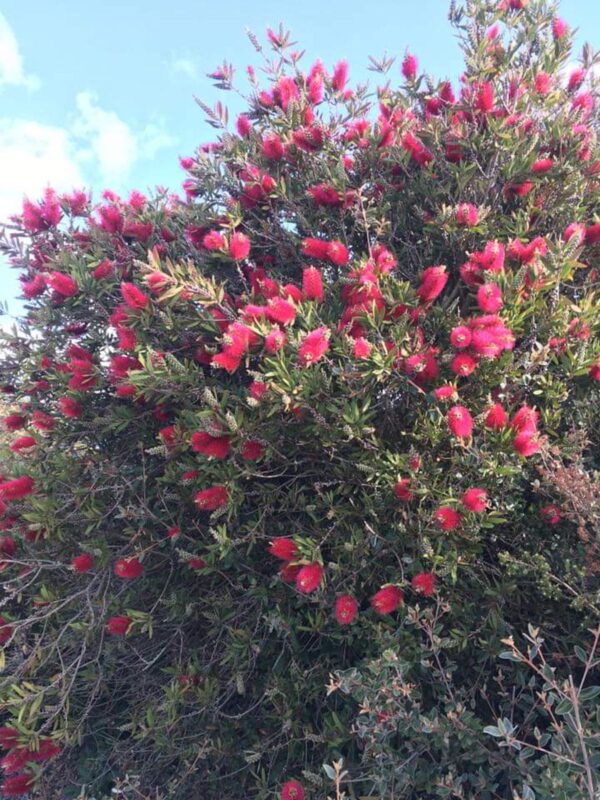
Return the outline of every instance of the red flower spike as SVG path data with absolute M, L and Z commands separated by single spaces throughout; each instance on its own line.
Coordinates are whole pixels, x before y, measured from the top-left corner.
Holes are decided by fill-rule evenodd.
M 540 516 L 544 521 L 553 526 L 558 524 L 562 517 L 561 510 L 556 506 L 551 504 L 545 506 L 540 509 Z
M 220 436 L 214 436 L 206 432 L 194 432 L 191 437 L 191 449 L 195 452 L 203 454 L 207 457 L 222 460 L 228 456 L 230 451 L 230 437 L 226 435 Z
M 468 511 L 479 513 L 485 511 L 488 501 L 488 496 L 486 490 L 479 488 L 469 488 L 463 495 L 462 500 L 463 504 Z
M 320 360 L 329 350 L 329 329 L 323 326 L 306 335 L 301 344 L 298 352 L 299 362 L 302 366 L 308 366 Z
M 434 519 L 442 530 L 449 531 L 456 529 L 462 523 L 462 515 L 457 511 L 451 507 L 447 506 L 442 506 L 436 510 L 434 514 Z
M 301 593 L 310 593 L 318 589 L 322 581 L 324 573 L 323 567 L 317 563 L 314 563 L 301 567 L 296 577 L 296 586 Z
M 126 305 L 131 309 L 135 311 L 140 311 L 146 309 L 151 299 L 135 285 L 124 281 L 121 285 L 121 294 Z
M 349 595 L 343 595 L 336 598 L 335 609 L 335 615 L 337 622 L 341 625 L 348 625 L 352 623 L 356 617 L 358 608 L 358 604 L 355 598 Z
M 281 560 L 290 561 L 294 559 L 298 554 L 298 549 L 293 540 L 287 537 L 278 537 L 271 542 L 269 549 L 270 554 Z
M 300 783 L 296 780 L 288 780 L 283 784 L 281 794 L 281 800 L 305 800 L 305 793 Z
M 506 427 L 508 420 L 508 415 L 503 407 L 500 403 L 496 403 L 490 407 L 486 413 L 484 420 L 485 427 L 492 430 L 499 431 Z
M 137 558 L 133 557 L 133 558 L 120 559 L 115 562 L 113 569 L 114 574 L 121 579 L 131 580 L 135 579 L 141 575 L 143 571 L 143 567 L 141 563 Z
M 235 261 L 241 261 L 247 258 L 250 252 L 250 240 L 245 234 L 236 232 L 232 236 L 229 243 L 229 254 Z
M 195 496 L 195 503 L 199 510 L 204 511 L 213 511 L 225 506 L 229 500 L 229 494 L 227 488 L 221 485 L 216 485 L 197 492 Z
M 397 498 L 403 502 L 409 502 L 414 499 L 414 493 L 410 490 L 411 482 L 410 478 L 405 478 L 398 480 L 394 487 L 394 493 Z
M 440 265 L 426 268 L 421 276 L 421 281 L 416 293 L 422 304 L 428 304 L 433 302 L 442 292 L 448 280 L 448 276 L 445 265 Z
M 448 411 L 447 418 L 448 427 L 452 435 L 460 439 L 468 439 L 472 437 L 474 423 L 470 413 L 464 406 L 455 405 Z
M 397 586 L 389 585 L 382 588 L 371 598 L 370 602 L 371 606 L 378 614 L 383 615 L 391 613 L 397 609 L 403 603 L 404 597 L 403 592 Z
M 434 574 L 430 572 L 424 572 L 416 574 L 412 579 L 411 584 L 412 588 L 418 593 L 426 597 L 430 597 L 435 593 L 436 587 L 436 578 Z
M 89 553 L 84 553 L 80 555 L 73 558 L 71 562 L 71 566 L 74 571 L 78 573 L 86 573 L 93 569 L 94 565 L 93 557 Z
M 133 622 L 131 617 L 124 615 L 110 617 L 107 622 L 107 630 L 111 635 L 120 636 L 124 636 L 128 631 Z

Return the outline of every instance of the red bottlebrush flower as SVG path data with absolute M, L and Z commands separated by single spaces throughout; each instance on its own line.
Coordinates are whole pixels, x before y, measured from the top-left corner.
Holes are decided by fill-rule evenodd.
M 0 616 L 0 645 L 4 645 L 10 639 L 12 635 L 14 630 L 13 626 L 6 621 L 4 617 Z
M 553 159 L 549 158 L 545 158 L 536 160 L 532 165 L 531 169 L 533 173 L 538 174 L 543 174 L 551 170 L 554 165 Z
M 72 297 L 78 293 L 79 287 L 76 281 L 70 276 L 58 271 L 53 271 L 46 276 L 46 282 L 48 286 L 64 298 Z
M 359 337 L 355 339 L 353 347 L 353 356 L 358 359 L 364 359 L 368 358 L 371 352 L 371 344 L 367 340 L 362 337 Z
M 590 226 L 585 229 L 585 245 L 593 245 L 600 242 L 600 223 L 597 223 L 591 226 Z
M 120 559 L 115 562 L 113 571 L 116 576 L 123 579 L 130 580 L 135 579 L 141 575 L 143 571 L 143 567 L 141 563 L 136 557 L 130 558 Z
M 320 360 L 329 350 L 329 337 L 330 333 L 327 327 L 323 326 L 305 335 L 298 352 L 299 362 L 302 366 L 308 366 Z
M 396 497 L 400 500 L 404 502 L 410 502 L 414 497 L 414 493 L 410 490 L 411 482 L 409 478 L 404 478 L 399 480 L 398 480 L 394 487 L 394 493 Z
M 250 240 L 244 233 L 236 232 L 231 237 L 229 244 L 229 254 L 235 261 L 241 261 L 247 258 L 250 252 Z
M 534 187 L 534 183 L 530 181 L 526 181 L 519 183 L 510 183 L 505 186 L 504 191 L 505 197 L 509 198 L 512 197 L 524 197 L 532 191 Z
M 299 782 L 295 780 L 288 780 L 283 784 L 281 794 L 281 800 L 305 800 L 304 790 Z
M 121 285 L 121 294 L 127 306 L 134 311 L 141 311 L 149 306 L 150 298 L 136 286 L 132 283 L 124 282 Z
M 467 510 L 476 513 L 480 513 L 486 510 L 488 499 L 487 492 L 483 489 L 474 487 L 469 489 L 464 492 L 462 499 L 463 504 Z
M 269 320 L 274 323 L 278 323 L 284 325 L 292 325 L 296 318 L 296 309 L 293 304 L 281 298 L 272 298 L 269 302 L 266 310 L 266 314 Z
M 24 281 L 22 284 L 23 296 L 27 299 L 32 299 L 41 295 L 46 289 L 46 282 L 42 274 L 38 272 L 31 281 Z
M 133 622 L 132 618 L 126 615 L 117 615 L 119 616 L 114 616 L 108 619 L 107 624 L 107 629 L 110 634 L 117 636 L 124 636 L 128 631 Z
M 344 90 L 348 77 L 348 65 L 346 61 L 340 61 L 335 65 L 331 81 L 332 90 L 339 92 Z
M 457 206 L 455 216 L 457 224 L 464 227 L 473 227 L 478 224 L 479 218 L 477 207 L 471 204 L 464 203 Z
M 503 299 L 501 290 L 495 283 L 485 283 L 479 287 L 477 294 L 477 301 L 480 309 L 486 313 L 496 313 L 503 305 Z
M 472 374 L 478 365 L 478 361 L 470 355 L 463 353 L 454 357 L 451 363 L 451 369 L 457 376 L 466 377 Z
M 343 203 L 343 199 L 334 187 L 326 183 L 322 183 L 317 185 L 310 187 L 308 191 L 315 203 L 320 206 L 340 207 Z
M 562 19 L 558 17 L 555 17 L 552 22 L 552 30 L 554 39 L 558 40 L 564 37 L 568 33 L 569 29 L 567 23 Z
M 252 126 L 250 121 L 246 115 L 242 114 L 237 117 L 236 123 L 236 129 L 240 137 L 244 138 L 248 137 L 249 133 L 251 132 Z
M 232 375 L 239 367 L 241 363 L 242 357 L 241 355 L 234 353 L 226 349 L 226 350 L 212 357 L 211 361 L 211 365 L 219 367 L 224 369 Z
M 588 372 L 588 376 L 593 380 L 600 381 L 600 361 L 596 362 L 598 363 L 593 364 L 590 368 Z
M 455 405 L 448 411 L 447 418 L 447 422 L 450 432 L 456 437 L 462 439 L 468 439 L 472 436 L 473 428 L 473 419 L 469 411 L 464 407 L 459 405 Z
M 175 425 L 171 425 L 160 429 L 159 434 L 163 444 L 169 449 L 171 449 L 176 446 L 175 431 Z
M 310 593 L 316 590 L 320 585 L 322 581 L 324 573 L 323 567 L 317 563 L 312 563 L 301 567 L 296 577 L 296 586 L 301 593 Z
M 416 57 L 408 52 L 404 58 L 401 66 L 401 70 L 402 74 L 407 81 L 414 81 L 416 77 L 418 67 L 418 63 Z
M 195 503 L 199 510 L 206 511 L 214 511 L 226 505 L 229 500 L 229 493 L 226 487 L 222 485 L 216 485 L 197 492 L 195 496 Z
M 315 152 L 321 149 L 325 140 L 323 129 L 315 125 L 298 129 L 292 132 L 292 138 L 294 143 L 299 150 L 310 153 Z
M 230 451 L 230 438 L 228 435 L 214 436 L 206 432 L 194 432 L 191 437 L 191 449 L 195 452 L 203 454 L 207 457 L 222 460 L 228 456 Z
M 0 554 L 5 557 L 10 559 L 15 555 L 17 548 L 16 544 L 12 536 L 7 535 L 0 537 Z
M 462 523 L 462 515 L 452 507 L 446 506 L 442 506 L 436 510 L 434 514 L 434 519 L 442 530 L 449 531 L 456 529 Z
M 420 284 L 416 292 L 422 304 L 431 303 L 441 294 L 448 280 L 448 275 L 444 265 L 440 265 L 426 268 L 421 276 Z
M 21 774 L 5 777 L 0 787 L 0 792 L 3 798 L 20 797 L 29 792 L 33 786 L 35 781 L 34 777 L 31 773 L 23 772 Z
M 323 240 L 311 238 L 303 239 L 302 248 L 302 254 L 309 257 L 322 260 L 326 260 L 328 250 L 329 242 Z
M 412 589 L 426 597 L 430 597 L 435 593 L 436 587 L 436 576 L 430 572 L 424 572 L 416 574 L 412 579 L 411 582 Z
M 123 230 L 123 236 L 142 242 L 146 244 L 154 232 L 154 228 L 151 222 L 138 222 L 130 221 L 125 224 Z
M 451 344 L 458 349 L 465 349 L 470 345 L 472 336 L 471 330 L 467 327 L 462 325 L 453 328 L 450 335 Z
M 534 409 L 524 404 L 513 416 L 510 422 L 510 427 L 519 432 L 535 432 L 537 428 L 537 424 L 539 416 L 538 412 Z
M 293 540 L 288 537 L 278 537 L 271 542 L 269 549 L 270 554 L 277 558 L 287 562 L 292 561 L 298 554 L 298 549 Z
M 15 452 L 19 452 L 23 450 L 27 450 L 31 448 L 36 446 L 37 442 L 33 437 L 29 436 L 22 436 L 17 438 L 11 443 L 10 447 L 11 451 Z
M 89 553 L 84 553 L 80 555 L 73 558 L 71 562 L 71 566 L 75 572 L 80 573 L 84 573 L 89 572 L 93 568 L 94 564 L 93 558 Z
M 303 270 L 303 275 L 302 288 L 304 299 L 309 300 L 314 300 L 319 303 L 323 301 L 324 295 L 322 276 L 320 271 L 312 265 Z
M 264 157 L 270 160 L 281 160 L 284 155 L 284 148 L 280 138 L 277 134 L 273 133 L 264 136 L 262 144 L 262 152 Z
M 268 390 L 268 386 L 264 382 L 256 380 L 251 383 L 249 387 L 249 394 L 252 399 L 256 401 L 260 401 L 260 400 Z
M 226 243 L 225 239 L 222 234 L 217 231 L 210 231 L 204 235 L 202 242 L 202 246 L 209 251 L 221 250 L 225 249 Z
M 189 567 L 194 570 L 200 570 L 206 568 L 206 563 L 203 558 L 197 557 L 192 557 L 188 562 Z
M 487 114 L 494 110 L 495 100 L 493 86 L 488 82 L 483 82 L 475 85 L 474 104 L 475 109 L 482 112 L 483 114 Z
M 540 451 L 540 447 L 539 438 L 535 432 L 526 429 L 517 435 L 513 441 L 513 445 L 516 451 L 523 457 L 527 458 Z
M 536 91 L 540 96 L 544 96 L 548 94 L 552 87 L 552 76 L 545 72 L 540 72 L 535 75 L 534 81 L 534 86 Z
M 342 625 L 348 625 L 352 623 L 356 616 L 358 608 L 358 604 L 355 598 L 349 595 L 343 595 L 336 598 L 335 607 L 335 616 L 338 623 Z
M 328 260 L 333 264 L 339 266 L 344 266 L 348 264 L 349 260 L 349 253 L 346 247 L 339 241 L 328 242 L 326 255 Z
M 244 460 L 251 461 L 255 461 L 261 458 L 264 452 L 264 447 L 260 442 L 252 440 L 247 440 L 241 447 L 240 454 Z
M 18 730 L 9 726 L 2 726 L 0 729 L 0 748 L 5 749 L 10 749 L 16 746 L 19 740 L 20 734 Z
M 224 337 L 226 344 L 226 349 L 232 356 L 240 356 L 247 352 L 251 346 L 258 342 L 258 336 L 247 326 L 239 322 L 235 322 L 228 326 Z
M 10 432 L 14 432 L 21 429 L 25 426 L 26 422 L 25 417 L 19 414 L 12 414 L 4 417 L 3 422 L 6 430 Z
M 562 517 L 561 510 L 556 506 L 551 504 L 545 506 L 540 509 L 540 515 L 543 520 L 549 524 L 553 526 L 558 524 Z
M 403 602 L 404 598 L 403 592 L 396 586 L 392 585 L 387 585 L 376 592 L 370 600 L 370 605 L 378 614 L 383 615 L 391 613 L 397 609 Z
M 436 399 L 441 401 L 453 399 L 457 397 L 457 392 L 456 387 L 451 384 L 448 384 L 437 387 L 433 393 Z
M 5 500 L 16 500 L 21 499 L 33 493 L 35 486 L 33 479 L 28 476 L 21 476 L 21 477 L 8 481 L 0 483 L 0 499 Z
M 294 284 L 288 283 L 283 286 L 281 290 L 284 298 L 288 301 L 292 301 L 295 303 L 300 303 L 304 299 L 303 296 L 302 290 Z
M 265 337 L 265 348 L 268 353 L 276 353 L 284 347 L 286 342 L 286 336 L 283 330 L 276 325 Z

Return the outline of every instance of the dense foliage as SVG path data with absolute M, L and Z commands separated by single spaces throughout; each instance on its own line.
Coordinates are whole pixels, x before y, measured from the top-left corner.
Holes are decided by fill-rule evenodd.
M 599 120 L 591 48 L 572 66 L 571 31 L 544 0 L 470 0 L 450 10 L 466 57 L 459 88 L 421 74 L 414 55 L 371 62 L 380 88 L 350 87 L 346 64 L 305 68 L 287 33 L 269 31 L 267 50 L 252 36 L 264 70 L 249 69 L 248 109 L 229 127 L 226 107 L 205 108 L 218 139 L 184 160 L 184 196 L 131 194 L 127 201 L 108 191 L 94 207 L 85 192 L 29 200 L 5 230 L 3 249 L 20 273 L 27 314 L 6 344 L 0 367 L 5 403 L 1 503 L 3 677 L 0 686 L 3 796 L 161 798 L 407 798 L 590 798 L 600 785 L 599 660 L 600 487 Z M 221 89 L 241 93 L 230 64 L 210 75 Z

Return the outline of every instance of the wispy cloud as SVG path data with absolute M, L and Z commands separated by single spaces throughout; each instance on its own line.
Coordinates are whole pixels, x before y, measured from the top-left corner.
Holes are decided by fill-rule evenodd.
M 0 11 L 0 88 L 8 85 L 25 87 L 29 90 L 36 90 L 42 84 L 37 76 L 26 74 L 18 43 L 15 35 L 5 16 Z
M 188 57 L 173 56 L 169 64 L 170 70 L 174 75 L 181 74 L 185 75 L 190 78 L 195 79 L 198 77 L 198 68 L 194 60 Z

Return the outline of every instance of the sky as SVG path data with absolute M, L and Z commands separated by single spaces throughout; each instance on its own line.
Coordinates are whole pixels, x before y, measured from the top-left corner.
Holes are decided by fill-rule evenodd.
M 247 28 L 264 40 L 265 29 L 283 23 L 306 54 L 302 63 L 308 65 L 319 56 L 328 68 L 342 58 L 349 61 L 351 81 L 364 82 L 375 78 L 368 70 L 368 56 L 394 55 L 400 62 L 407 48 L 416 55 L 422 68 L 436 77 L 456 80 L 461 70 L 460 50 L 447 19 L 449 0 L 238 0 L 105 0 L 98 2 L 30 0 L 4 0 L 0 12 L 0 221 L 20 210 L 24 195 L 36 200 L 49 184 L 62 192 L 87 186 L 97 200 L 105 187 L 124 194 L 134 188 L 147 192 L 159 184 L 177 192 L 184 177 L 177 158 L 215 138 L 193 96 L 211 104 L 229 98 L 216 90 L 206 75 L 226 59 L 236 67 L 240 85 L 246 88 L 244 68 L 259 59 L 246 35 Z M 559 14 L 577 29 L 576 53 L 589 36 L 597 46 L 600 35 L 600 2 L 596 0 L 562 0 Z M 0 260 L 0 298 L 8 302 L 11 313 L 19 313 L 17 273 Z M 231 109 L 240 110 L 232 95 Z

